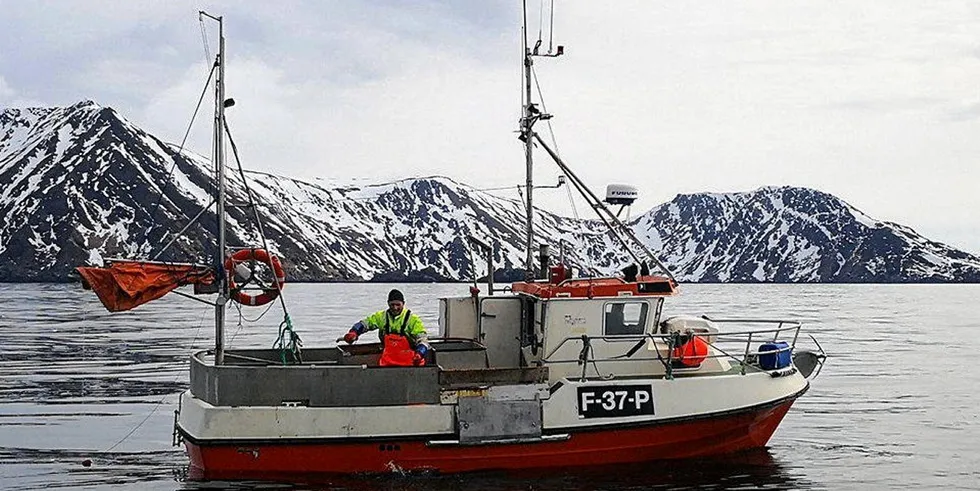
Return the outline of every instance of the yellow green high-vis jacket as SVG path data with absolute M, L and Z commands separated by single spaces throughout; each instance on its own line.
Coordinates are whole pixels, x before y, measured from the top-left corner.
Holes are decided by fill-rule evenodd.
M 391 315 L 388 310 L 383 310 L 372 314 L 363 319 L 359 324 L 363 325 L 365 331 L 375 330 L 379 330 L 379 337 L 383 340 L 384 335 L 391 333 L 403 335 L 409 339 L 413 346 L 420 344 L 428 345 L 427 335 L 422 322 L 419 317 L 407 309 L 405 309 L 397 316 Z

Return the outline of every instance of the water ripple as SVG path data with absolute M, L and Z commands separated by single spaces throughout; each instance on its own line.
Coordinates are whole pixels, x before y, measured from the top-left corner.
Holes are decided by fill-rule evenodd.
M 188 472 L 186 455 L 169 445 L 176 395 L 187 386 L 188 353 L 210 346 L 213 331 L 210 308 L 174 295 L 126 313 L 107 314 L 93 296 L 74 285 L 0 285 L 0 408 L 0 473 L 4 489 L 80 488 L 95 489 L 138 488 L 142 491 L 184 489 L 411 489 L 415 490 L 470 489 L 539 491 L 665 489 L 975 489 L 980 473 L 980 457 L 973 442 L 980 441 L 980 417 L 977 412 L 980 371 L 973 370 L 980 333 L 973 320 L 980 285 L 683 285 L 683 294 L 668 301 L 663 315 L 702 314 L 718 317 L 776 317 L 801 319 L 831 355 L 826 368 L 786 417 L 766 450 L 713 459 L 510 475 L 484 474 L 461 476 L 385 476 L 376 478 L 319 480 L 296 477 L 285 483 L 197 482 Z M 390 284 L 326 285 L 290 285 L 286 297 L 292 321 L 307 346 L 327 346 L 365 313 L 381 309 Z M 272 311 L 257 323 L 239 322 L 232 310 L 226 333 L 232 347 L 270 347 L 283 314 Z M 466 292 L 458 285 L 404 285 L 410 306 L 434 332 L 438 316 L 436 298 Z

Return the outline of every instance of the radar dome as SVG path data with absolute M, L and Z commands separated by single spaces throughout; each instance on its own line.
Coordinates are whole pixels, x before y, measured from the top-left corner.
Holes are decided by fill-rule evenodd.
M 638 197 L 638 191 L 636 187 L 630 185 L 620 184 L 611 184 L 607 186 L 605 201 L 610 204 L 617 205 L 631 205 Z

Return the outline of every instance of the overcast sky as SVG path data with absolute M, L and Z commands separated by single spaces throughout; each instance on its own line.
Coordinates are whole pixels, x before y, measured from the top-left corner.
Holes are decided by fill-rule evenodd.
M 980 3 L 964 1 L 638 1 L 556 0 L 553 37 L 567 52 L 559 59 L 537 59 L 535 67 L 563 158 L 598 192 L 611 182 L 632 182 L 642 193 L 634 214 L 682 193 L 749 191 L 763 186 L 802 185 L 835 194 L 873 217 L 909 225 L 925 236 L 980 253 L 980 27 Z M 388 181 L 406 177 L 445 175 L 480 188 L 510 186 L 523 181 L 523 150 L 515 134 L 521 99 L 520 1 L 312 1 L 308 2 L 74 1 L 55 2 L 0 0 L 0 107 L 71 104 L 87 98 L 118 110 L 123 116 L 165 140 L 180 142 L 209 70 L 197 12 L 201 8 L 226 17 L 228 94 L 239 102 L 227 115 L 246 168 L 304 179 Z M 554 212 L 571 214 L 564 190 L 540 190 L 541 201 Z M 192 150 L 209 155 L 207 110 L 191 143 Z M 554 183 L 557 172 L 542 154 L 535 178 L 542 183 Z M 532 40 L 538 37 L 540 3 L 529 0 Z M 218 48 L 215 25 L 206 23 L 210 55 Z M 543 25 L 545 48 L 549 43 L 547 18 Z

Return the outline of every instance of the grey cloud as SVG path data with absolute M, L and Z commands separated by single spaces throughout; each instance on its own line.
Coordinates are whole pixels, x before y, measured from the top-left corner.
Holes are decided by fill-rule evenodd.
M 6 76 L 8 85 L 26 96 L 65 105 L 82 97 L 127 101 L 142 99 L 177 82 L 175 76 L 203 58 L 203 45 L 196 20 L 197 4 L 189 1 L 165 2 L 36 2 L 2 1 L 0 7 L 0 72 Z M 486 41 L 498 38 L 501 30 L 513 23 L 513 6 L 506 2 L 324 2 L 253 2 L 243 8 L 241 3 L 222 2 L 207 6 L 208 11 L 225 16 L 227 34 L 234 37 L 235 45 L 229 47 L 229 62 L 250 57 L 263 59 L 284 72 L 285 82 L 300 82 L 310 80 L 342 84 L 383 78 L 387 71 L 400 69 L 397 55 L 413 44 L 438 44 L 458 57 L 474 52 L 485 56 Z M 209 24 L 209 38 L 212 54 L 216 49 L 217 35 Z

